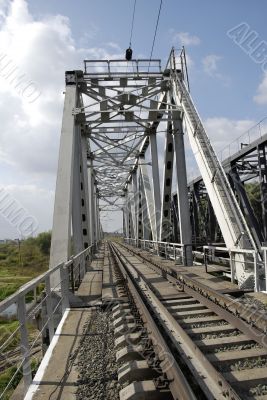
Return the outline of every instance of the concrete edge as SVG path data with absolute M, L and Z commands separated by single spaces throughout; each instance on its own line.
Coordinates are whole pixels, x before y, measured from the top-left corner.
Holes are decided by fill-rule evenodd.
M 37 391 L 39 387 L 43 377 L 46 369 L 49 363 L 50 359 L 58 341 L 65 321 L 71 309 L 67 308 L 64 313 L 54 335 L 50 344 L 43 358 L 34 378 L 24 398 L 24 400 L 32 400 L 34 395 Z

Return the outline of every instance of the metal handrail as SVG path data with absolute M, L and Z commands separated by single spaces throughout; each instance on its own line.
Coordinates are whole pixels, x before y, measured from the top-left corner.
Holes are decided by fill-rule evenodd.
M 84 62 L 84 73 L 87 75 L 97 76 L 106 75 L 110 76 L 111 72 L 110 67 L 112 68 L 116 67 L 117 71 L 112 71 L 112 74 L 116 73 L 120 75 L 124 75 L 128 76 L 129 72 L 127 71 L 128 61 L 124 59 L 100 60 L 90 60 L 86 59 Z M 161 65 L 161 59 L 132 59 L 131 62 L 132 66 L 137 68 L 135 73 L 139 76 L 142 75 L 151 75 L 158 74 L 156 75 L 162 74 Z M 147 68 L 149 65 L 152 69 L 157 67 L 157 71 L 148 71 Z M 93 67 L 94 68 L 104 69 L 99 71 L 91 72 Z M 124 68 L 126 72 L 119 71 L 120 68 Z M 144 68 L 144 70 L 140 70 L 140 68 Z M 88 67 L 91 70 L 91 71 L 88 71 Z
M 30 358 L 30 354 L 33 347 L 39 338 L 48 327 L 49 341 L 51 342 L 55 332 L 55 323 L 54 318 L 55 314 L 61 305 L 61 311 L 62 317 L 69 304 L 69 287 L 74 285 L 71 281 L 72 277 L 69 272 L 78 259 L 79 263 L 87 261 L 90 263 L 97 243 L 88 247 L 79 253 L 70 257 L 70 259 L 57 265 L 28 282 L 22 286 L 14 293 L 0 302 L 0 314 L 13 304 L 17 304 L 17 312 L 19 324 L 18 328 L 1 344 L 1 354 L 3 350 L 17 333 L 20 331 L 21 360 L 18 367 L 0 396 L 1 400 L 22 367 L 23 372 L 25 394 L 32 381 Z M 44 303 L 46 304 L 47 312 L 47 318 L 33 343 L 29 344 L 29 337 L 26 324 L 27 320 L 35 314 Z M 28 314 L 26 308 L 26 302 L 25 298 L 26 294 L 36 289 L 40 283 L 46 283 L 42 293 L 46 293 L 37 307 Z M 59 270 L 60 280 L 54 287 L 51 287 L 51 275 Z M 60 295 L 55 306 L 55 294 Z M 86 267 L 79 271 L 83 273 L 82 279 L 86 271 Z
M 235 264 L 239 262 L 245 263 L 252 266 L 254 271 L 255 282 L 254 289 L 256 292 L 260 290 L 260 281 L 259 270 L 260 266 L 264 266 L 264 271 L 266 286 L 266 292 L 267 290 L 267 247 L 262 246 L 261 251 L 263 254 L 263 263 L 259 258 L 258 252 L 253 249 L 242 249 L 234 248 L 230 249 L 226 247 L 209 245 L 205 245 L 203 248 L 203 261 L 207 272 L 207 250 L 212 251 L 225 252 L 229 253 L 229 262 L 231 274 L 231 280 L 234 284 L 235 278 Z M 144 243 L 143 249 L 148 248 L 157 254 L 164 253 L 166 258 L 168 257 L 177 260 L 176 250 L 179 252 L 183 262 L 185 261 L 186 257 L 185 249 L 187 245 L 179 243 L 164 242 L 160 241 L 156 241 L 144 239 L 138 239 L 127 237 L 123 239 L 126 240 L 124 241 L 134 244 L 137 248 L 139 243 Z M 243 259 L 239 261 L 234 255 L 239 254 L 247 255 L 250 259 L 248 258 L 245 262 Z M 199 254 L 199 252 L 193 252 Z
M 127 243 L 127 241 L 134 243 L 134 244 L 137 248 L 139 242 L 144 244 L 143 248 L 145 249 L 147 244 L 150 250 L 154 252 L 158 255 L 161 253 L 165 254 L 165 258 L 170 257 L 168 258 L 173 258 L 176 262 L 177 258 L 177 252 L 179 253 L 179 257 L 181 257 L 182 263 L 186 263 L 186 244 L 176 243 L 165 242 L 161 241 L 157 241 L 141 239 L 128 238 L 124 238 L 124 239 Z

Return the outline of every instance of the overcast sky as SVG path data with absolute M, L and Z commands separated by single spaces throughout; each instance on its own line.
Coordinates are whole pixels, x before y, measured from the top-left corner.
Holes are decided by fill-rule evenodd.
M 0 0 L 0 102 L 1 118 L 0 141 L 0 199 L 16 202 L 28 218 L 32 216 L 32 230 L 37 232 L 51 229 L 58 148 L 62 114 L 64 83 L 64 70 L 81 69 L 83 59 L 123 57 L 125 49 L 129 44 L 130 28 L 134 0 L 78 0 L 74 1 L 36 0 Z M 267 5 L 264 1 L 234 0 L 189 0 L 185 1 L 164 0 L 153 57 L 162 59 L 164 64 L 172 46 L 179 47 L 184 44 L 188 55 L 191 92 L 211 139 L 217 150 L 223 147 L 266 116 L 267 90 L 267 67 L 264 63 L 264 42 L 266 38 L 266 20 Z M 148 58 L 150 54 L 159 2 L 155 0 L 137 0 L 132 43 L 135 58 Z M 0 212 L 0 238 L 17 237 L 26 233 L 26 226 L 18 228 L 8 217 L 4 217 Z M 226 33 L 242 23 L 245 34 L 253 39 L 242 45 L 237 43 L 240 37 L 235 33 Z M 107 218 L 103 223 L 105 229 L 119 227 Z M 262 55 L 253 50 L 263 42 Z M 193 164 L 189 163 L 189 176 L 194 175 Z M 16 77 L 20 77 L 21 85 L 16 85 Z

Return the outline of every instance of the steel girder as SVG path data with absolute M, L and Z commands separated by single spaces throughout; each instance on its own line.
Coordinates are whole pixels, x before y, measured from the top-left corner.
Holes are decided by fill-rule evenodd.
M 76 255 L 86 248 L 97 243 L 100 238 L 102 231 L 99 218 L 98 190 L 96 186 L 95 174 L 89 159 L 89 169 L 88 166 L 88 154 L 90 154 L 90 145 L 88 141 L 88 126 L 87 126 L 84 113 L 75 114 L 75 109 L 84 107 L 81 95 L 80 86 L 83 80 L 83 75 L 82 71 L 71 71 L 66 73 L 66 85 L 61 134 L 57 175 L 53 220 L 50 257 L 50 266 L 51 268 L 69 259 L 71 252 L 71 238 L 73 235 L 73 247 Z M 51 284 L 60 288 L 60 275 L 55 273 L 52 277 Z M 81 264 L 81 273 L 83 274 L 85 270 L 85 265 Z
M 173 135 L 172 124 L 169 120 L 165 139 L 164 155 L 163 176 L 163 184 L 161 206 L 161 212 L 160 235 L 160 241 L 170 241 L 172 225 L 171 222 L 171 196 L 172 186 L 173 166 L 174 156 Z
M 267 154 L 262 150 L 266 147 L 267 141 L 267 134 L 262 134 L 259 138 L 245 145 L 242 142 L 239 150 L 234 154 L 222 161 L 222 164 L 225 170 L 230 183 L 235 193 L 239 193 L 240 206 L 246 218 L 248 223 L 252 228 L 252 232 L 255 241 L 259 244 L 266 240 L 267 212 L 267 203 L 266 205 L 267 194 L 265 194 L 265 181 L 264 177 L 267 159 Z M 199 185 L 203 188 L 202 191 L 206 192 L 202 177 L 200 176 L 188 183 L 188 188 L 191 198 L 195 192 L 196 185 Z M 247 193 L 247 188 L 250 184 L 254 188 L 249 197 Z M 199 238 L 204 237 L 202 228 L 200 226 Z M 193 224 L 198 223 L 194 219 Z
M 75 118 L 73 114 L 73 110 L 78 104 L 78 96 L 76 84 L 66 86 L 62 125 L 60 143 L 57 177 L 55 197 L 53 221 L 50 256 L 50 268 L 51 268 L 69 259 L 70 255 L 71 227 L 71 221 L 73 197 L 73 181 L 74 173 L 73 169 L 74 161 L 75 136 L 76 128 Z M 51 287 L 59 286 L 60 278 L 59 273 L 55 273 L 51 279 Z M 75 74 L 71 77 L 75 81 L 76 77 Z
M 96 243 L 102 235 L 99 210 L 111 207 L 123 209 L 124 234 L 133 238 L 149 238 L 155 241 L 166 240 L 167 235 L 164 217 L 180 224 L 177 233 L 185 250 L 185 263 L 192 266 L 192 237 L 189 200 L 187 188 L 184 141 L 183 137 L 184 131 L 188 134 L 190 143 L 204 180 L 210 203 L 210 216 L 213 209 L 225 240 L 226 245 L 230 248 L 242 249 L 248 248 L 257 250 L 257 246 L 221 166 L 210 143 L 188 91 L 187 80 L 184 73 L 182 57 L 180 67 L 172 50 L 166 69 L 162 70 L 159 60 L 133 60 L 129 62 L 122 60 L 108 60 L 85 61 L 85 71 L 76 71 L 67 74 L 65 105 L 64 109 L 52 241 L 51 263 L 68 258 L 70 239 L 70 222 L 72 217 L 72 223 L 77 249 L 89 243 Z M 165 143 L 163 182 L 160 186 L 158 133 L 165 131 Z M 253 274 L 244 270 L 244 256 L 237 256 L 236 276 L 241 285 Z M 171 185 L 173 168 L 176 172 L 177 182 L 177 206 L 173 209 L 167 182 Z M 266 166 L 262 165 L 261 181 L 266 185 L 266 178 L 263 171 Z M 88 173 L 85 172 L 86 154 Z M 171 209 L 177 210 L 174 218 Z M 194 233 L 200 228 L 195 224 Z M 150 160 L 147 150 L 150 146 Z M 175 168 L 172 160 L 175 154 Z M 197 213 L 196 203 L 193 214 Z M 213 229 L 212 238 L 216 234 Z M 124 206 L 120 205 L 123 198 Z M 82 130 L 86 132 L 85 139 Z

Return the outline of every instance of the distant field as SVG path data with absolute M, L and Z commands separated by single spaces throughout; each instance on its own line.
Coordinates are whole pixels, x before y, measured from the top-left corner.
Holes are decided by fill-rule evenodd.
M 0 301 L 12 294 L 21 286 L 33 278 L 39 275 L 48 269 L 50 243 L 51 237 L 50 233 L 42 233 L 36 238 L 30 238 L 20 243 L 20 248 L 18 243 L 10 243 L 0 244 Z M 18 367 L 10 355 L 6 360 L 0 360 L 0 393 L 2 392 Z M 4 344 L 8 337 L 16 330 L 18 323 L 14 317 L 10 320 L 0 316 L 0 347 Z M 4 349 L 4 352 L 7 352 L 19 350 L 19 340 L 20 336 L 17 332 L 13 338 Z M 14 380 L 4 399 L 5 400 L 9 399 L 13 391 L 21 379 L 22 373 L 20 372 Z M 27 327 L 30 334 L 30 339 L 37 335 L 37 330 L 33 325 L 27 324 Z M 31 301 L 32 293 L 26 297 L 26 301 Z
M 19 287 L 48 269 L 50 241 L 50 233 L 44 233 L 35 238 L 30 238 L 21 242 L 19 247 L 18 243 L 12 243 L 0 244 L 0 301 L 15 292 Z

